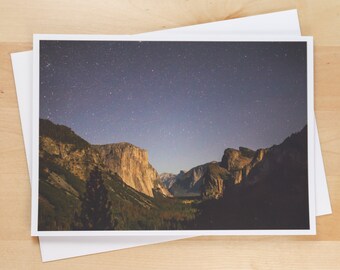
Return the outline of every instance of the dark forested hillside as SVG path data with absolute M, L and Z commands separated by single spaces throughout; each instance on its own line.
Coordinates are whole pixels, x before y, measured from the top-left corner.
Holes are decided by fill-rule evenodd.
M 307 126 L 298 133 L 294 134 L 288 138 L 281 144 L 270 148 L 260 163 L 254 166 L 246 177 L 237 185 L 232 185 L 225 189 L 223 197 L 218 200 L 207 200 L 201 203 L 199 207 L 201 213 L 197 220 L 198 228 L 203 229 L 215 228 L 218 229 L 309 229 L 309 221 L 308 186 L 307 147 Z

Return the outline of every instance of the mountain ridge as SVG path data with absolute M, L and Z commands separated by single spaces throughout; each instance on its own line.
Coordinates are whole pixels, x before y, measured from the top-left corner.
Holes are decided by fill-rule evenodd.
M 126 142 L 98 145 L 91 145 L 66 126 L 53 124 L 50 120 L 40 119 L 39 171 L 39 228 L 47 230 L 70 229 L 74 212 L 79 210 L 81 197 L 90 172 L 96 167 L 101 171 L 110 199 L 113 203 L 113 216 L 119 220 L 117 229 L 174 228 L 192 227 L 198 229 L 210 228 L 214 223 L 215 228 L 237 228 L 251 226 L 262 228 L 271 224 L 274 228 L 280 223 L 299 228 L 307 226 L 308 201 L 307 158 L 307 127 L 289 136 L 281 143 L 265 149 L 253 150 L 242 146 L 238 149 L 228 148 L 224 150 L 220 161 L 214 161 L 193 167 L 188 171 L 182 171 L 178 174 L 165 173 L 159 174 L 148 161 L 148 154 L 146 150 Z M 275 216 L 274 224 L 259 212 L 262 208 L 271 216 Z M 227 217 L 221 216 L 221 208 L 225 212 Z M 297 218 L 295 214 L 296 210 L 302 216 Z M 275 213 L 276 210 L 288 213 Z M 290 223 L 294 219 L 298 223 Z
M 215 229 L 309 229 L 309 220 L 308 165 L 307 125 L 304 128 L 288 137 L 281 143 L 273 146 L 267 149 L 260 149 L 253 157 L 254 162 L 247 165 L 244 170 L 249 166 L 251 166 L 247 173 L 244 173 L 240 183 L 231 185 L 225 187 L 223 194 L 218 200 L 204 200 L 200 206 L 200 214 L 197 221 L 200 225 L 200 229 L 210 229 L 213 223 Z M 223 214 L 222 216 L 219 209 L 223 209 Z M 214 186 L 213 190 L 218 189 Z

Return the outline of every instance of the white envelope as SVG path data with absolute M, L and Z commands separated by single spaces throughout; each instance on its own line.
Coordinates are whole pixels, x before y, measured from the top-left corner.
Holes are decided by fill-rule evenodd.
M 142 38 L 151 36 L 159 38 L 173 34 L 196 35 L 206 35 L 213 34 L 228 35 L 233 34 L 242 35 L 273 35 L 300 36 L 300 31 L 297 12 L 296 10 L 286 11 L 231 20 L 211 23 L 153 32 L 137 35 Z M 164 242 L 174 240 L 186 238 L 185 236 L 135 236 L 131 237 L 123 236 L 117 237 L 40 237 L 40 244 L 42 259 L 44 261 L 49 261 L 108 251 Z M 32 128 L 31 124 L 32 98 L 32 52 L 12 53 L 12 60 L 22 126 L 29 172 L 31 171 L 31 146 Z M 316 178 L 316 215 L 323 215 L 332 213 L 331 209 L 328 191 L 317 130 L 315 131 L 315 146 L 316 158 L 315 162 Z

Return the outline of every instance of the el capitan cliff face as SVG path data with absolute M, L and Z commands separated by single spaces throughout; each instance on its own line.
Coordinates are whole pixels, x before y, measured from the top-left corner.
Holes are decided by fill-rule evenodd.
M 40 123 L 42 132 L 40 134 L 40 157 L 43 158 L 47 156 L 60 166 L 62 166 L 81 179 L 85 181 L 88 177 L 91 170 L 95 165 L 112 173 L 117 173 L 126 184 L 136 190 L 149 196 L 153 197 L 153 188 L 155 188 L 155 181 L 158 176 L 157 171 L 149 164 L 147 151 L 131 144 L 127 143 L 121 143 L 102 145 L 91 145 L 77 135 L 70 129 L 64 126 L 56 125 L 47 120 L 41 120 Z
M 148 155 L 147 151 L 128 143 L 115 143 L 117 144 L 97 145 L 92 147 L 98 154 L 100 160 L 103 165 L 110 170 L 117 173 L 127 185 L 143 193 L 152 197 L 153 195 L 153 189 L 155 186 L 155 181 L 158 176 L 157 172 L 148 161 Z

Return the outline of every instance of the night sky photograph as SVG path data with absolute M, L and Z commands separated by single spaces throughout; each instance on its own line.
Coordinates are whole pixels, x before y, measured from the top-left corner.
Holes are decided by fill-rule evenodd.
M 144 149 L 148 151 L 149 161 L 158 172 L 177 173 L 214 160 L 220 162 L 225 148 L 247 147 L 254 150 L 278 144 L 293 133 L 300 131 L 307 123 L 307 87 L 306 42 L 200 42 L 120 41 L 40 41 L 40 117 L 71 128 L 74 132 L 93 145 L 127 142 Z

